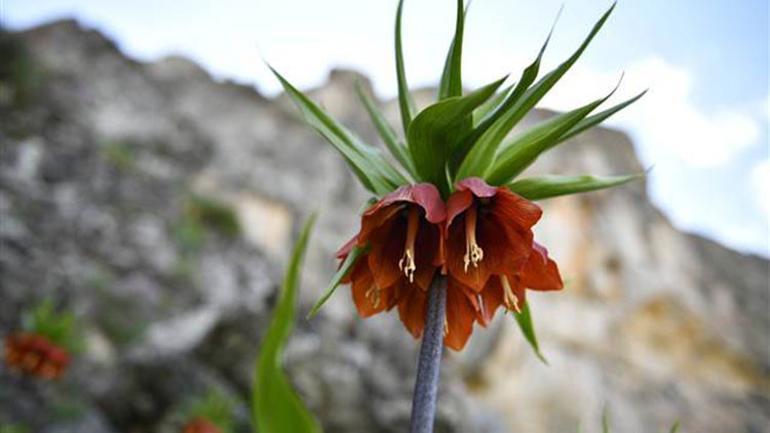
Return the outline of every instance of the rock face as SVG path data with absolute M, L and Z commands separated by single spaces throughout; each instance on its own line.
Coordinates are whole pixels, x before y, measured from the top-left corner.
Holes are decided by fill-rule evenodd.
M 334 270 L 333 251 L 357 229 L 357 211 L 366 197 L 334 150 L 300 122 L 286 99 L 268 100 L 246 86 L 217 82 L 195 64 L 177 57 L 143 65 L 127 58 L 105 37 L 67 20 L 16 34 L 3 34 L 0 46 L 5 65 L 0 74 L 0 336 L 19 327 L 22 311 L 46 296 L 79 314 L 86 347 L 65 380 L 51 384 L 34 383 L 0 367 L 0 422 L 26 424 L 34 432 L 172 432 L 180 429 L 179 410 L 191 396 L 215 387 L 238 400 L 239 431 L 248 431 L 246 409 L 252 364 L 296 230 L 311 210 L 322 211 L 303 274 L 302 307 L 306 312 Z M 448 353 L 444 369 L 437 432 L 528 432 L 597 431 L 602 409 L 608 407 L 616 431 L 626 433 L 663 431 L 677 418 L 687 432 L 767 432 L 770 425 L 770 296 L 767 259 L 739 254 L 697 237 L 679 232 L 647 201 L 643 181 L 614 190 L 546 201 L 538 235 L 561 265 L 568 287 L 563 293 L 531 296 L 537 330 L 550 367 L 537 361 L 508 317 L 499 317 L 490 329 L 478 331 L 463 354 Z M 301 321 L 287 349 L 286 366 L 295 386 L 329 432 L 405 432 L 418 345 L 391 314 L 362 321 L 355 317 L 346 287 L 341 289 L 315 320 Z M 593 129 L 541 159 L 532 171 L 547 173 L 625 173 L 642 171 L 627 136 L 614 130 Z M 333 114 L 373 143 L 375 134 L 351 91 L 357 74 L 335 70 L 326 85 L 312 92 Z M 527 122 L 552 115 L 536 110 Z M 384 104 L 395 121 L 395 103 Z

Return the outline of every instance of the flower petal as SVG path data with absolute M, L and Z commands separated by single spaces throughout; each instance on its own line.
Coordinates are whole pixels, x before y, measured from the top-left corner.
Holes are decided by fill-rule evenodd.
M 471 191 L 474 196 L 481 198 L 487 198 L 495 196 L 498 192 L 498 188 L 487 184 L 482 178 L 476 177 L 469 177 L 471 178 L 466 178 L 456 183 L 456 191 Z
M 421 290 L 414 286 L 408 286 L 404 284 L 398 284 L 397 289 L 398 305 L 399 317 L 409 332 L 416 338 L 421 338 L 425 324 L 425 320 L 427 309 L 427 291 Z
M 483 259 L 475 265 L 471 265 L 466 268 L 465 262 L 466 248 L 465 214 L 459 216 L 454 224 L 449 227 L 446 245 L 446 264 L 448 273 L 460 282 L 478 292 L 482 290 L 491 275 L 506 272 L 516 260 L 521 260 L 521 267 L 526 259 L 530 247 L 520 242 L 512 242 L 505 234 L 505 224 L 491 214 L 480 213 L 476 229 L 476 241 L 483 251 Z
M 476 318 L 476 310 L 461 286 L 447 287 L 447 293 L 446 309 L 447 331 L 444 340 L 446 345 L 453 350 L 458 351 L 462 349 L 468 341 L 473 329 L 473 323 Z
M 425 218 L 430 222 L 436 224 L 442 222 L 446 219 L 446 210 L 445 205 L 438 190 L 433 184 L 427 183 L 420 183 L 413 185 L 405 185 L 387 195 L 365 212 L 364 217 L 375 214 L 382 208 L 398 202 L 405 202 L 417 204 L 425 211 Z
M 563 283 L 556 263 L 548 257 L 548 253 L 545 247 L 533 241 L 532 251 L 528 260 L 522 271 L 521 275 L 522 285 L 530 289 L 544 291 L 555 290 L 559 290 L 563 288 Z
M 479 295 L 481 301 L 477 312 L 477 319 L 480 324 L 485 327 L 491 322 L 495 315 L 497 310 L 504 303 L 504 296 L 503 289 L 498 276 L 489 279 L 487 284 Z
M 540 207 L 534 203 L 504 188 L 499 188 L 497 193 L 491 203 L 492 213 L 498 215 L 504 220 L 509 222 L 509 224 L 514 224 L 523 230 L 530 230 L 540 218 L 542 215 L 542 211 Z
M 406 221 L 399 217 L 390 220 L 372 234 L 370 242 L 371 248 L 367 259 L 369 267 L 373 275 L 375 283 L 380 287 L 389 287 L 395 284 L 404 275 L 398 264 L 404 253 L 404 248 L 406 233 Z
M 389 309 L 395 305 L 396 301 L 395 291 L 391 288 L 381 289 L 376 286 L 372 275 L 365 260 L 361 260 L 356 266 L 351 274 L 352 276 L 351 293 L 358 312 L 360 316 L 365 318 Z

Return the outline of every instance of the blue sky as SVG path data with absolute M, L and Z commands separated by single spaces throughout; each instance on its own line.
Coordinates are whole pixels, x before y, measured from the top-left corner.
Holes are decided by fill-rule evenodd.
M 655 166 L 650 176 L 650 195 L 677 227 L 706 236 L 743 251 L 770 256 L 770 160 L 768 141 L 768 6 L 767 0 L 621 0 L 612 18 L 568 77 L 542 102 L 545 107 L 564 109 L 584 103 L 607 91 L 623 70 L 626 74 L 618 99 L 648 87 L 652 91 L 639 103 L 609 123 L 623 128 L 633 136 L 644 164 Z M 392 23 L 396 0 L 279 0 L 189 0 L 184 2 L 141 0 L 0 0 L 2 22 L 13 28 L 24 28 L 56 18 L 73 17 L 110 35 L 128 55 L 150 61 L 169 54 L 182 54 L 200 63 L 218 77 L 253 84 L 266 94 L 274 95 L 280 87 L 261 62 L 264 57 L 301 87 L 321 84 L 333 66 L 354 67 L 371 77 L 378 93 L 385 98 L 396 94 L 392 49 Z M 536 52 L 561 4 L 565 6 L 545 61 L 547 67 L 556 65 L 581 41 L 585 33 L 610 3 L 604 0 L 475 0 L 468 16 L 464 69 L 466 84 L 477 86 L 524 67 Z M 435 85 L 453 28 L 454 0 L 406 0 L 404 29 L 406 62 L 411 86 Z

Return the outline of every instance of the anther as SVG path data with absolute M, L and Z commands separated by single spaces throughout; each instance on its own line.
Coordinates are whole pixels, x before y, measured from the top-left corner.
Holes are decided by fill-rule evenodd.
M 379 288 L 373 283 L 372 286 L 365 292 L 365 296 L 371 304 L 373 308 L 378 308 L 380 304 L 381 300 L 381 292 Z
M 409 280 L 412 284 L 414 281 L 414 276 L 416 269 L 414 250 L 414 246 L 419 225 L 419 212 L 417 208 L 413 206 L 409 210 L 404 254 L 398 263 L 399 268 Z
M 475 206 L 471 206 L 466 213 L 465 225 L 466 223 L 466 253 L 464 256 L 464 270 L 467 274 L 468 269 L 471 264 L 475 267 L 478 267 L 478 263 L 483 260 L 484 252 L 479 246 L 476 241 L 476 230 L 477 212 Z
M 519 313 L 521 312 L 518 297 L 514 294 L 507 277 L 503 275 L 504 276 L 500 276 L 500 281 L 503 288 L 504 294 L 504 301 L 505 307 L 509 310 L 513 310 Z

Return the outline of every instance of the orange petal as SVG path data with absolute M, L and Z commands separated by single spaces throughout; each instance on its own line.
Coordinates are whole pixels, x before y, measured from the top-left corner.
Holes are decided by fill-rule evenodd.
M 425 324 L 425 320 L 427 309 L 427 292 L 419 289 L 415 286 L 399 285 L 398 290 L 398 305 L 399 317 L 409 332 L 416 338 L 421 338 Z
M 537 243 L 533 243 L 532 251 L 528 260 L 521 273 L 521 279 L 524 286 L 533 290 L 547 291 L 552 290 L 559 290 L 563 288 L 563 283 L 556 263 L 548 257 L 547 249 Z
M 351 291 L 354 303 L 360 316 L 366 318 L 391 308 L 395 302 L 395 298 L 393 295 L 393 290 L 381 290 L 376 286 L 373 278 L 366 261 L 361 260 L 355 267 L 351 275 L 352 282 L 351 287 Z
M 380 287 L 389 287 L 393 285 L 404 275 L 398 264 L 404 253 L 406 230 L 406 221 L 402 218 L 395 218 L 377 230 L 372 234 L 370 244 L 371 248 L 368 257 L 369 268 L 373 274 L 375 283 Z
M 473 323 L 476 317 L 476 311 L 471 302 L 463 291 L 458 285 L 447 289 L 446 313 L 447 327 L 447 333 L 444 339 L 445 344 L 450 348 L 456 351 L 461 350 L 467 342 L 473 330 Z
M 496 275 L 489 279 L 488 283 L 479 295 L 481 300 L 477 313 L 477 319 L 480 324 L 485 327 L 491 322 L 495 315 L 498 308 L 504 304 L 504 295 L 502 286 L 500 282 L 499 276 Z

